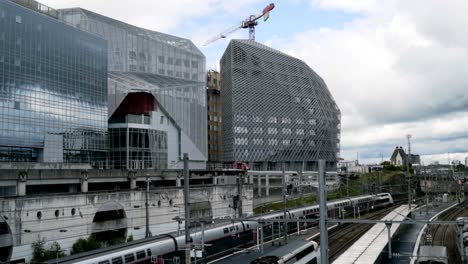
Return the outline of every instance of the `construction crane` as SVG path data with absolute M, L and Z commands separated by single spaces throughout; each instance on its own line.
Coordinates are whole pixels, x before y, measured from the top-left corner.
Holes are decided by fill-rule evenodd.
M 257 20 L 263 17 L 265 22 L 266 21 L 267 21 L 269 17 L 269 12 L 274 9 L 275 6 L 273 2 L 263 9 L 262 13 L 257 15 L 252 15 L 248 18 L 244 20 L 239 24 L 232 27 L 217 35 L 206 42 L 205 42 L 204 46 L 205 46 L 217 40 L 222 38 L 226 38 L 227 36 L 228 35 L 242 28 L 249 28 L 249 39 L 251 40 L 255 40 L 255 28 L 258 24 Z

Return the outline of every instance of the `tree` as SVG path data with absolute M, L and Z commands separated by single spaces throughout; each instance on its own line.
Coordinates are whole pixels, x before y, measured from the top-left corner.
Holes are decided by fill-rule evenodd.
M 400 167 L 394 166 L 396 165 L 391 164 L 391 162 L 387 161 L 385 161 L 380 164 L 383 165 L 383 169 L 388 171 L 392 171 L 401 170 Z
M 58 242 L 53 242 L 50 246 L 49 248 L 46 248 L 44 239 L 40 239 L 39 241 L 35 242 L 32 243 L 33 253 L 33 257 L 31 263 L 41 263 L 48 260 L 52 259 L 59 258 L 66 256 L 66 255 Z
M 71 250 L 70 254 L 75 254 L 85 252 L 92 250 L 101 248 L 102 247 L 101 243 L 98 242 L 93 235 L 92 235 L 85 239 L 81 238 L 76 241 L 72 246 L 72 250 Z

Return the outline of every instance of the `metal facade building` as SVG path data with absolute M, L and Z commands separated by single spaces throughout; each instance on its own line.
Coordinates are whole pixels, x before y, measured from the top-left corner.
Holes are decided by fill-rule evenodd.
M 182 153 L 187 152 L 191 160 L 196 161 L 201 165 L 206 163 L 207 157 L 207 137 L 206 84 L 205 57 L 202 53 L 190 40 L 136 27 L 114 19 L 79 8 L 59 10 L 59 17 L 67 23 L 81 29 L 98 35 L 108 41 L 108 64 L 109 78 L 108 82 L 109 102 L 108 116 L 110 118 L 129 93 L 143 91 L 152 93 L 156 101 L 157 109 L 164 108 L 168 118 L 174 121 L 176 127 L 180 128 L 177 143 L 170 145 L 171 139 L 168 133 L 169 148 L 175 148 L 175 153 L 168 150 L 169 168 L 176 168 L 169 165 L 180 163 Z M 151 129 L 159 129 L 156 125 Z
M 334 169 L 339 152 L 340 132 L 340 111 L 322 78 L 313 71 L 307 64 L 300 60 L 266 46 L 250 40 L 232 40 L 226 50 L 220 62 L 221 69 L 222 105 L 222 115 L 223 119 L 222 134 L 223 162 L 248 162 L 251 168 L 257 170 L 261 169 L 276 170 L 281 169 L 280 162 L 286 162 L 287 169 L 296 169 L 315 170 L 319 159 L 326 159 L 328 168 Z
M 207 74 L 207 98 L 208 120 L 208 155 L 210 163 L 216 163 L 221 161 L 221 155 L 222 151 L 221 146 L 221 129 L 222 125 L 221 104 L 220 77 L 220 73 L 211 69 Z
M 107 51 L 106 41 L 92 34 L 78 30 L 57 20 L 57 11 L 31 0 L 25 1 L 16 0 L 14 1 L 0 1 L 0 161 L 79 162 L 94 164 L 105 161 L 107 146 L 106 137 L 107 127 Z

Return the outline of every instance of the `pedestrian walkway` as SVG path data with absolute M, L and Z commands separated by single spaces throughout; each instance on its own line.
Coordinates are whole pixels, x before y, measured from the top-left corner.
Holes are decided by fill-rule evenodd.
M 402 225 L 399 232 L 392 238 L 392 259 L 389 259 L 388 254 L 388 248 L 386 247 L 382 252 L 379 258 L 379 263 L 398 264 L 402 263 L 402 264 L 411 262 L 411 257 L 413 254 L 414 248 L 420 232 L 424 225 L 425 224 L 415 224 L 411 225 Z M 429 219 L 438 213 L 453 205 L 456 202 L 450 202 L 448 203 L 443 203 L 436 206 L 428 206 L 427 211 L 425 206 L 413 210 L 412 215 L 412 219 L 419 220 L 427 220 Z
M 382 251 L 388 243 L 388 230 L 386 224 L 382 223 L 376 224 L 359 239 L 345 252 L 335 261 L 333 263 L 339 264 L 358 263 L 366 264 L 371 263 L 375 263 L 379 257 Z M 402 221 L 410 214 L 410 210 L 407 205 L 402 205 L 397 208 L 385 216 L 380 220 L 395 221 Z M 392 224 L 390 228 L 390 236 L 393 236 L 398 230 L 401 224 Z

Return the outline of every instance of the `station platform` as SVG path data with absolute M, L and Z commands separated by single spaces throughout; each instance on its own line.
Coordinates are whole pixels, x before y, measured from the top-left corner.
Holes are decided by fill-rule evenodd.
M 366 264 L 371 263 L 375 263 L 388 243 L 388 233 L 386 225 L 383 223 L 376 224 L 359 239 L 346 251 L 337 259 L 332 263 L 337 264 L 360 263 Z M 402 205 L 391 212 L 381 219 L 382 220 L 402 221 L 412 212 L 409 210 L 408 205 Z M 390 231 L 390 235 L 393 236 L 397 231 L 401 224 L 392 224 Z

